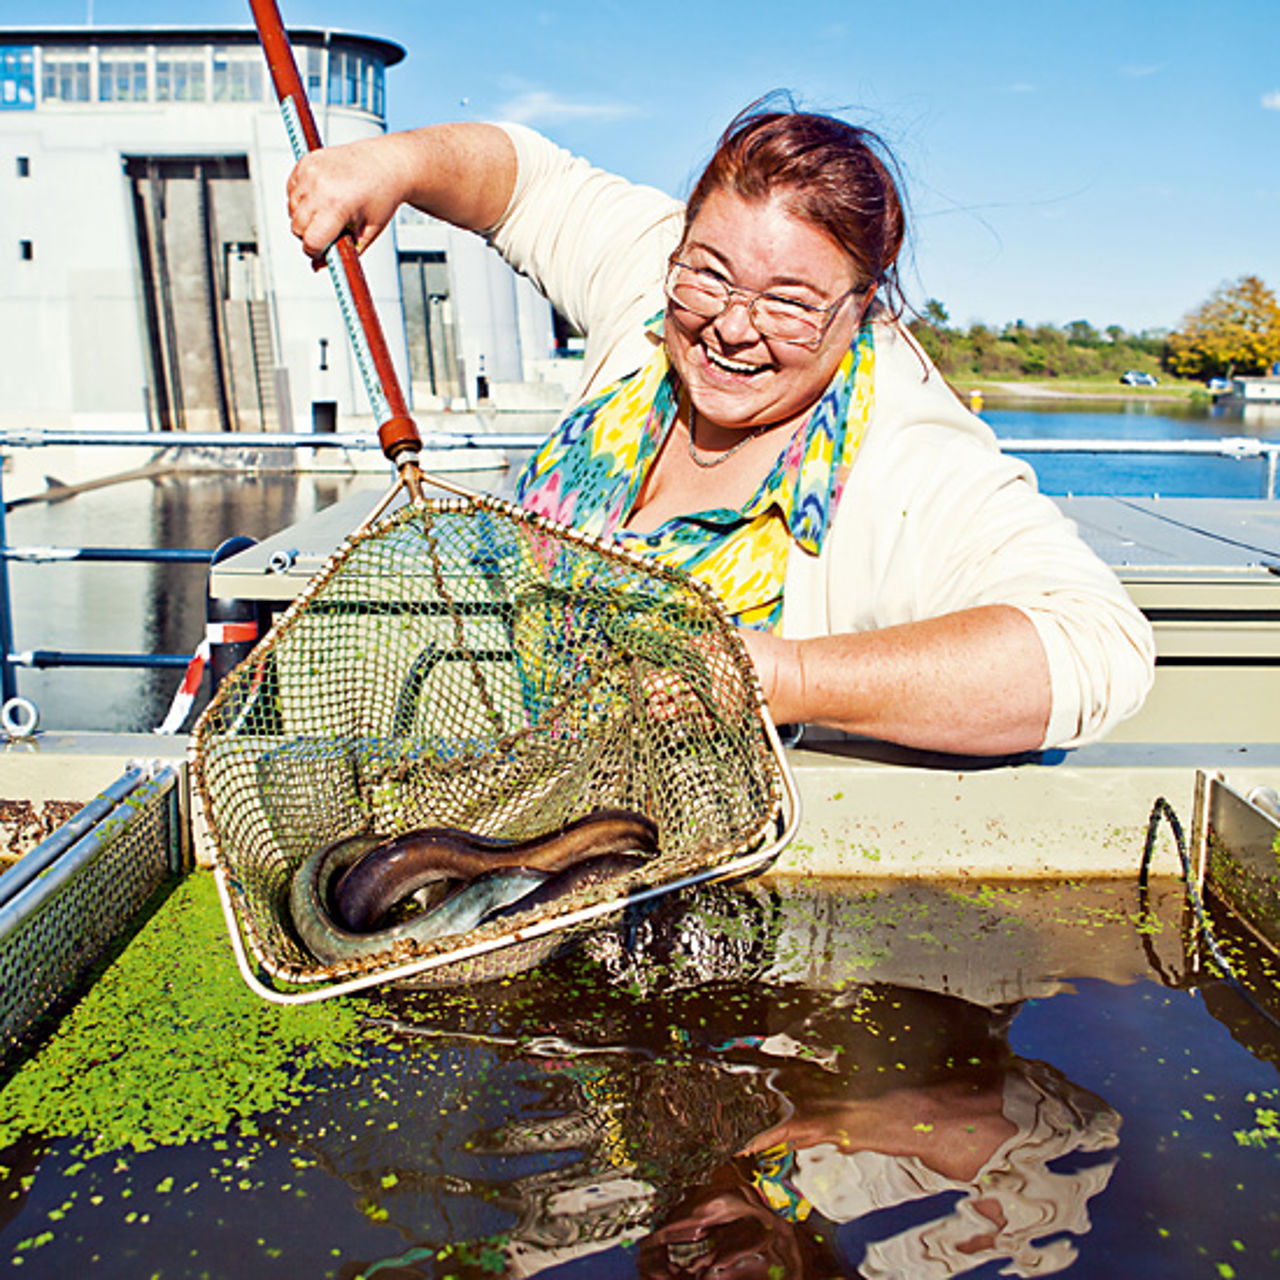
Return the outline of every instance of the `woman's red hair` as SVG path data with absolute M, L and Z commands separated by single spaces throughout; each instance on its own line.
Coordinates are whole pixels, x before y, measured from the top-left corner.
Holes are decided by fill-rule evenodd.
M 746 200 L 763 200 L 779 194 L 794 214 L 822 230 L 848 253 L 862 283 L 876 286 L 879 296 L 896 316 L 903 308 L 896 264 L 904 240 L 906 220 L 894 161 L 885 143 L 873 132 L 827 115 L 796 111 L 768 111 L 753 103 L 730 123 L 687 200 L 686 234 L 707 197 L 715 190 L 726 190 Z

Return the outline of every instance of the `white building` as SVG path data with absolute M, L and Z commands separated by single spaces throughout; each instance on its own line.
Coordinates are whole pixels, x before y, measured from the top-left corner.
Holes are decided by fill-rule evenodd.
M 289 230 L 284 193 L 292 157 L 255 33 L 251 28 L 0 28 L 0 426 L 246 431 L 371 430 L 372 422 L 327 273 L 314 273 Z M 472 407 L 489 387 L 535 379 L 555 348 L 552 313 L 543 299 L 478 240 L 409 212 L 365 254 L 364 267 L 402 380 L 418 410 Z M 385 129 L 385 69 L 403 60 L 405 49 L 390 40 L 328 30 L 300 29 L 290 34 L 322 137 L 331 144 L 369 136 Z

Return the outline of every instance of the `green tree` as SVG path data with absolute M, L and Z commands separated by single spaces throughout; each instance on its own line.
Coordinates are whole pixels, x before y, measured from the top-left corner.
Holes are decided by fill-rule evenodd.
M 1181 327 L 1168 336 L 1168 365 L 1176 373 L 1194 376 L 1226 375 L 1265 372 L 1280 356 L 1280 306 L 1273 292 L 1257 276 L 1247 275 L 1233 283 L 1221 285 L 1204 303 L 1184 317 Z
M 922 319 L 936 328 L 946 328 L 950 318 L 945 305 L 935 298 L 928 298 L 920 312 Z

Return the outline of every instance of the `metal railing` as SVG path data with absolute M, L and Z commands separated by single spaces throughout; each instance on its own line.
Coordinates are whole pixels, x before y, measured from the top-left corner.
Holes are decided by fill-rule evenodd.
M 18 697 L 16 669 L 63 667 L 128 668 L 187 668 L 191 654 L 78 652 L 47 649 L 15 651 L 8 565 L 13 562 L 37 563 L 100 562 L 189 563 L 210 564 L 213 550 L 109 547 L 9 546 L 6 528 L 3 478 L 0 472 L 0 702 L 7 706 Z M 18 428 L 0 432 L 0 449 L 37 449 L 56 446 L 139 447 L 157 451 L 210 449 L 249 452 L 296 450 L 372 451 L 381 449 L 375 436 L 352 433 L 296 433 L 246 434 L 96 430 L 49 430 L 34 428 Z M 541 442 L 541 436 L 528 433 L 436 432 L 422 434 L 424 451 L 512 450 L 531 449 Z
M 0 476 L 0 696 L 6 704 L 17 696 L 15 667 L 91 666 L 102 667 L 183 667 L 190 655 L 78 653 L 50 650 L 14 651 L 8 563 L 98 561 L 209 563 L 212 550 L 85 547 L 9 547 L 5 527 L 3 484 Z M 189 433 L 105 430 L 54 430 L 17 428 L 0 432 L 0 449 L 30 449 L 57 446 L 120 446 L 179 451 L 201 449 L 251 451 L 308 450 L 374 451 L 381 447 L 373 435 L 349 433 Z M 1021 454 L 1104 454 L 1210 456 L 1263 461 L 1265 469 L 1260 498 L 1275 499 L 1280 442 L 1230 436 L 1215 440 L 1128 440 L 1080 438 L 1002 438 L 998 441 L 1005 452 Z M 425 451 L 526 450 L 536 447 L 542 437 L 526 432 L 422 432 L 422 447 Z

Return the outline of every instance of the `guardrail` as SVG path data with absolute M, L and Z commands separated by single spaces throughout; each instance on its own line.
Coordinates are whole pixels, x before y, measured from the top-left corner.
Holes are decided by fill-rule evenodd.
M 18 700 L 16 669 L 62 667 L 126 668 L 187 668 L 190 654 L 77 652 L 44 649 L 15 652 L 8 566 L 10 562 L 53 563 L 81 561 L 210 564 L 213 550 L 93 547 L 9 546 L 6 529 L 3 478 L 0 472 L 0 700 L 6 708 Z M 316 450 L 372 451 L 381 449 L 376 436 L 352 433 L 296 433 L 246 434 L 96 430 L 73 431 L 18 428 L 0 431 L 0 449 L 36 449 L 59 446 L 123 447 L 186 451 L 203 449 L 247 451 Z M 534 448 L 543 438 L 533 433 L 433 432 L 422 435 L 423 451 L 518 450 Z M 10 731 L 34 720 L 34 710 L 24 708 L 12 716 L 0 713 L 0 723 Z

